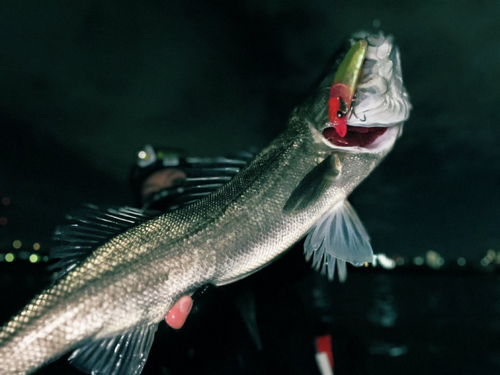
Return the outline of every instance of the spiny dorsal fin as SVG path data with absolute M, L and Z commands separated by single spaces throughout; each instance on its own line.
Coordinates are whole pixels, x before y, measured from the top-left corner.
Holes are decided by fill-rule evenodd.
M 181 185 L 165 189 L 156 194 L 144 203 L 147 208 L 156 201 L 164 199 L 168 196 L 170 204 L 161 212 L 125 207 L 100 209 L 96 206 L 88 204 L 74 215 L 67 215 L 67 223 L 57 228 L 54 235 L 54 244 L 51 251 L 51 258 L 60 258 L 59 262 L 49 268 L 51 270 L 61 269 L 55 274 L 56 279 L 62 277 L 74 268 L 84 259 L 97 248 L 109 240 L 144 221 L 154 218 L 164 212 L 170 212 L 191 204 L 213 192 L 228 182 L 242 170 L 255 156 L 257 151 L 252 149 L 248 151 L 241 151 L 232 156 L 208 158 L 188 157 L 182 166 L 176 166 L 184 171 L 186 176 Z
M 315 269 L 323 273 L 327 272 L 330 280 L 334 278 L 336 263 L 338 269 L 340 282 L 344 282 L 347 276 L 346 261 L 356 266 L 360 266 L 367 262 L 373 262 L 373 251 L 369 241 L 369 237 L 364 227 L 352 206 L 345 200 L 335 206 L 317 222 L 313 228 L 308 233 L 304 246 L 304 250 L 307 261 L 313 258 L 312 265 Z
M 137 375 L 141 374 L 145 364 L 154 339 L 154 335 L 159 324 L 147 325 L 137 327 L 121 335 L 92 342 L 82 347 L 75 350 L 68 359 L 71 364 L 78 369 L 86 373 L 93 374 L 120 375 Z
M 170 187 L 153 194 L 144 202 L 144 207 L 153 207 L 159 202 L 169 202 L 161 208 L 166 212 L 169 212 L 191 204 L 210 194 L 227 183 L 249 164 L 250 161 L 255 157 L 257 150 L 252 149 L 248 151 L 241 151 L 233 155 L 226 157 L 186 157 L 180 164 L 174 167 L 185 173 L 186 177 L 179 185 Z
M 311 170 L 301 181 L 292 193 L 290 197 L 283 208 L 285 212 L 290 212 L 301 211 L 305 209 L 316 202 L 331 185 L 336 177 L 339 173 L 339 170 L 336 165 L 335 159 L 333 155 L 330 155 Z
M 67 223 L 57 228 L 54 234 L 54 243 L 51 250 L 51 258 L 60 258 L 59 262 L 48 268 L 51 270 L 57 270 L 56 278 L 62 277 L 74 268 L 84 259 L 97 248 L 112 238 L 141 223 L 159 215 L 161 213 L 154 211 L 145 211 L 129 207 L 112 208 L 100 209 L 96 206 L 88 204 L 83 207 L 80 211 L 73 215 L 66 215 Z

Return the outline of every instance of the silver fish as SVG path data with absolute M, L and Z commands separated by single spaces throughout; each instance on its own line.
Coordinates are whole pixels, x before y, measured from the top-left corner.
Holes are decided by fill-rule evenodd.
M 391 149 L 410 110 L 407 94 L 402 84 L 399 54 L 390 37 L 379 35 L 358 35 L 368 42 L 365 67 L 359 82 L 353 111 L 357 117 L 349 120 L 352 141 L 339 145 L 324 135 L 329 127 L 327 104 L 333 73 L 328 75 L 311 98 L 293 111 L 286 130 L 228 183 L 213 193 L 189 206 L 139 223 L 101 245 L 74 267 L 68 267 L 68 272 L 52 286 L 36 297 L 0 330 L 0 374 L 29 373 L 69 351 L 74 351 L 69 361 L 83 371 L 102 374 L 141 374 L 158 324 L 180 296 L 192 293 L 203 284 L 212 283 L 219 286 L 237 281 L 257 271 L 271 262 L 307 234 L 306 253 L 314 258 L 315 265 L 322 265 L 333 275 L 336 260 L 341 264 L 347 261 L 357 264 L 371 260 L 371 249 L 359 251 L 349 246 L 339 250 L 329 248 L 331 227 L 354 216 L 353 232 L 363 229 L 352 208 L 344 210 L 346 197 L 361 183 Z M 138 211 L 125 209 L 105 212 L 95 221 L 102 224 L 101 233 L 123 221 L 138 222 L 142 214 Z M 383 133 L 373 137 L 370 126 Z

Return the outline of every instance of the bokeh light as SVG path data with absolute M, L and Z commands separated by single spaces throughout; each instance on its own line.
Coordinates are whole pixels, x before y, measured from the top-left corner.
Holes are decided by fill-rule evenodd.
M 418 256 L 413 259 L 413 263 L 418 266 L 420 266 L 424 264 L 424 259 L 422 257 Z

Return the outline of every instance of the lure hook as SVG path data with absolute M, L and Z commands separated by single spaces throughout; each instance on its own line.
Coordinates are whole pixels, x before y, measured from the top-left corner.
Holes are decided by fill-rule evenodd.
M 354 107 L 351 112 L 352 112 L 352 113 L 356 118 L 362 122 L 366 122 L 366 115 L 363 115 L 364 118 L 362 119 L 357 116 L 355 112 Z

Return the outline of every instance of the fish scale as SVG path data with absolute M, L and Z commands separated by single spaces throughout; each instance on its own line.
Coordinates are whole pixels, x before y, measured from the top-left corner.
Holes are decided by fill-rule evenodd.
M 180 295 L 191 292 L 202 284 L 209 282 L 219 285 L 234 281 L 257 270 L 274 259 L 304 235 L 311 226 L 334 204 L 345 197 L 349 191 L 343 186 L 341 190 L 333 186 L 332 191 L 309 210 L 301 213 L 283 214 L 282 209 L 293 189 L 304 175 L 317 163 L 318 151 L 312 155 L 310 149 L 317 148 L 303 121 L 290 121 L 295 125 L 230 183 L 209 197 L 179 211 L 164 215 L 131 229 L 97 249 L 84 263 L 30 303 L 1 333 L 0 362 L 0 373 L 22 372 L 36 369 L 49 359 L 60 355 L 86 341 L 114 335 L 143 323 L 158 323 Z
M 12 374 L 32 372 L 49 361 L 91 342 L 124 334 L 139 327 L 151 327 L 157 324 L 180 296 L 194 292 L 200 286 L 207 283 L 222 285 L 236 281 L 257 271 L 278 257 L 299 240 L 334 206 L 345 199 L 351 192 L 376 166 L 391 149 L 398 132 L 388 132 L 387 146 L 371 152 L 346 152 L 325 142 L 321 133 L 327 119 L 328 88 L 332 81 L 331 74 L 320 86 L 311 100 L 294 111 L 289 121 L 287 129 L 226 185 L 191 205 L 157 217 L 135 226 L 101 245 L 75 268 L 34 299 L 0 331 L 0 374 Z M 327 172 L 336 172 L 327 178 L 320 196 L 312 197 L 303 208 L 287 210 L 287 206 L 301 184 L 322 165 L 334 161 Z

